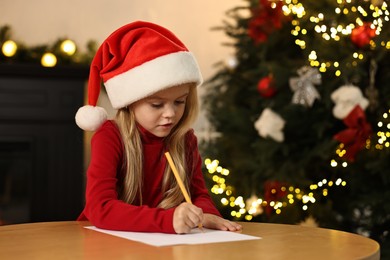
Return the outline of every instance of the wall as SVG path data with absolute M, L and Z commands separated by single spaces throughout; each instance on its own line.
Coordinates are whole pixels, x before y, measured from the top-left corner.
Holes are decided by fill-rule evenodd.
M 227 18 L 225 13 L 228 9 L 245 4 L 243 0 L 199 0 L 195 1 L 177 0 L 70 0 L 63 1 L 53 0 L 36 0 L 32 1 L 18 0 L 0 0 L 0 26 L 7 24 L 11 26 L 13 38 L 30 46 L 51 43 L 61 37 L 68 37 L 75 41 L 78 46 L 83 49 L 88 40 L 92 39 L 100 43 L 114 30 L 126 23 L 136 20 L 144 20 L 157 23 L 170 29 L 179 37 L 196 56 L 205 79 L 207 79 L 213 75 L 213 64 L 228 57 L 233 51 L 221 44 L 229 40 L 222 31 L 211 31 L 212 27 L 222 25 L 222 20 Z M 206 123 L 202 114 L 194 129 L 201 133 Z M 101 101 L 106 106 L 104 96 Z

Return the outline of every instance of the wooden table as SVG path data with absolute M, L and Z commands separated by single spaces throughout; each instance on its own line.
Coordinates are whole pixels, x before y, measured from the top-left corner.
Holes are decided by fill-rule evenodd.
M 91 223 L 85 222 L 45 222 L 41 223 L 20 224 L 0 227 L 0 259 L 73 259 L 107 259 L 111 260 L 124 259 L 160 259 L 164 260 L 169 259 L 200 260 L 217 259 L 302 259 L 380 259 L 379 244 L 373 240 L 355 234 L 333 230 L 290 225 L 243 222 L 243 234 L 262 237 L 263 239 L 234 242 L 193 245 L 182 245 L 162 247 L 156 247 L 82 228 Z

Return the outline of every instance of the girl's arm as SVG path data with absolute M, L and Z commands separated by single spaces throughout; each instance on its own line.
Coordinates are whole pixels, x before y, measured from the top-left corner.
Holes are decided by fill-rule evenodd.
M 118 180 L 117 176 L 122 166 L 122 146 L 119 132 L 113 123 L 107 123 L 101 129 L 96 132 L 91 142 L 91 158 L 90 165 L 87 172 L 86 203 L 83 215 L 94 225 L 101 228 L 114 230 L 152 232 L 175 233 L 172 223 L 174 208 L 166 210 L 159 208 L 153 208 L 146 206 L 136 206 L 128 204 L 118 199 L 117 188 Z

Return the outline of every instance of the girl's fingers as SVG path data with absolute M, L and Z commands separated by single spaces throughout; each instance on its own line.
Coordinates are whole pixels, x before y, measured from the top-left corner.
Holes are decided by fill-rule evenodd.
M 182 203 L 175 209 L 173 221 L 174 228 L 177 234 L 178 233 L 189 233 L 193 228 L 197 226 L 203 222 L 203 210 L 191 204 L 187 203 Z
M 209 227 L 209 228 L 222 230 L 227 231 L 238 231 L 242 230 L 242 226 L 240 224 L 227 220 L 215 215 L 209 214 L 204 214 L 204 221 L 205 227 Z
M 188 224 L 193 228 L 197 226 L 203 222 L 203 211 L 199 208 L 195 206 L 192 205 L 192 207 L 190 207 L 190 211 L 189 211 L 187 216 L 189 221 Z

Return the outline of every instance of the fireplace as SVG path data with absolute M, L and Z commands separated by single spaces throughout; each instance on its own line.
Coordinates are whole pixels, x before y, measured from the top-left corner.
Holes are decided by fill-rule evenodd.
M 31 202 L 31 187 L 32 167 L 32 159 L 31 140 L 23 140 L 23 138 L 13 139 L 8 139 L 0 140 L 0 214 L 1 212 L 0 218 L 11 222 L 12 223 L 18 223 L 29 222 L 31 218 L 30 206 Z
M 6 64 L 0 64 L 0 223 L 7 224 L 47 221 L 74 220 L 82 209 L 83 203 L 84 178 L 83 165 L 83 132 L 74 124 L 74 116 L 78 108 L 83 105 L 84 88 L 88 73 L 88 67 L 66 67 L 44 68 L 38 65 Z

